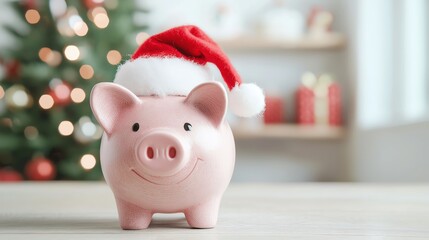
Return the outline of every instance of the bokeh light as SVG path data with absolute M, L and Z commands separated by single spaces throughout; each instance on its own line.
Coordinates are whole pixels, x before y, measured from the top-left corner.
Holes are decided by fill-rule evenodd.
M 66 58 L 71 61 L 74 61 L 78 59 L 80 55 L 80 52 L 78 47 L 74 45 L 70 45 L 65 48 L 64 53 Z
M 93 68 L 89 65 L 82 65 L 79 70 L 79 72 L 82 78 L 88 80 L 92 78 L 94 74 L 94 72 Z
M 94 23 L 98 28 L 103 29 L 107 27 L 109 23 L 109 19 L 106 13 L 100 13 L 94 16 Z
M 83 89 L 79 88 L 74 88 L 71 92 L 70 96 L 71 96 L 72 101 L 76 103 L 80 103 L 83 102 L 86 96 L 85 91 Z
M 150 37 L 151 36 L 147 33 L 145 32 L 141 32 L 137 34 L 136 37 L 136 42 L 139 46 L 140 45 Z
M 120 63 L 122 57 L 119 51 L 115 50 L 110 50 L 107 54 L 107 56 L 106 56 L 109 63 L 113 65 L 116 65 Z
M 47 47 L 44 47 L 39 50 L 39 58 L 43 61 L 47 63 L 49 65 L 54 67 L 59 65 L 61 62 L 62 58 L 61 54 L 57 51 L 51 50 L 51 49 Z
M 19 89 L 15 91 L 12 96 L 12 99 L 15 105 L 19 107 L 23 107 L 28 105 L 30 100 L 28 94 L 23 90 Z
M 49 109 L 53 107 L 54 103 L 54 99 L 52 98 L 53 97 L 47 94 L 45 94 L 43 95 L 39 98 L 39 105 L 44 109 Z
M 69 121 L 63 121 L 59 124 L 58 129 L 59 133 L 64 136 L 68 136 L 72 134 L 74 130 L 74 128 L 73 124 Z
M 70 87 L 64 84 L 57 84 L 54 89 L 55 95 L 61 100 L 65 100 L 69 99 L 71 91 Z
M 39 50 L 39 57 L 42 61 L 47 62 L 49 58 L 52 53 L 52 50 L 51 49 L 47 47 L 44 47 Z
M 56 51 L 52 51 L 52 52 L 49 57 L 47 61 L 46 61 L 48 65 L 49 65 L 53 67 L 57 66 L 61 63 L 62 57 L 60 53 L 61 52 Z
M 4 90 L 2 86 L 0 86 L 0 99 L 2 99 L 3 98 L 5 94 Z
M 96 164 L 96 160 L 94 156 L 90 154 L 87 154 L 83 155 L 80 161 L 81 166 L 85 169 L 88 170 L 90 170 L 94 168 Z
M 33 24 L 35 24 L 39 22 L 40 20 L 40 15 L 38 11 L 34 9 L 30 9 L 26 11 L 25 16 L 26 19 L 28 23 Z
M 77 36 L 85 36 L 88 32 L 88 27 L 86 23 L 82 21 L 82 22 L 76 24 L 73 28 L 74 31 Z
M 37 138 L 39 133 L 36 127 L 32 126 L 27 126 L 24 130 L 24 134 L 26 138 L 31 140 Z
M 93 137 L 95 134 L 97 130 L 97 126 L 92 122 L 91 121 L 87 121 L 82 124 L 81 129 L 83 134 L 88 137 Z

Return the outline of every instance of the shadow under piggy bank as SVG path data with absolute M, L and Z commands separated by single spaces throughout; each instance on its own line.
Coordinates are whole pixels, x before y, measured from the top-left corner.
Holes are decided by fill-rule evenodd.
M 114 217 L 83 217 L 58 214 L 57 216 L 53 215 L 23 216 L 25 215 L 11 215 L 0 219 L 0 234 L 28 234 L 26 233 L 38 234 L 47 233 L 58 234 L 101 233 L 113 233 L 138 232 L 131 230 L 122 230 L 116 216 Z M 179 214 L 155 214 L 148 229 L 191 229 L 183 215 Z

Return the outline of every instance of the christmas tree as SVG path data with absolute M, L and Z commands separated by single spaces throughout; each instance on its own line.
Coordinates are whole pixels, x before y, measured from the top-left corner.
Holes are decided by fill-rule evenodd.
M 99 160 L 99 146 L 102 130 L 92 115 L 89 103 L 89 95 L 93 86 L 100 81 L 112 81 L 118 64 L 130 57 L 128 56 L 147 35 L 133 23 L 133 14 L 137 11 L 133 1 L 103 0 L 66 1 L 62 0 L 37 1 L 11 2 L 17 14 L 28 27 L 24 29 L 18 29 L 14 26 L 7 26 L 7 30 L 15 36 L 18 48 L 1 53 L 0 64 L 4 73 L 0 78 L 0 179 L 22 179 L 39 180 L 62 179 L 80 179 L 89 180 L 102 178 Z

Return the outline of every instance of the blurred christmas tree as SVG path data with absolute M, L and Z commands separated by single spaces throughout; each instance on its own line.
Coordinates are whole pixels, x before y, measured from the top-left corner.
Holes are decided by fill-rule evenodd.
M 133 14 L 137 11 L 133 1 L 105 0 L 92 0 L 72 1 L 58 0 L 42 1 L 27 1 L 11 3 L 28 28 L 19 30 L 14 26 L 7 26 L 7 30 L 15 36 L 19 47 L 1 55 L 0 66 L 3 70 L 0 74 L 0 179 L 17 179 L 21 178 L 33 180 L 68 179 L 102 179 L 99 161 L 99 142 L 102 132 L 92 115 L 89 103 L 89 95 L 93 85 L 101 81 L 112 81 L 118 64 L 130 54 L 145 37 L 144 33 L 137 34 L 139 30 L 133 22 Z

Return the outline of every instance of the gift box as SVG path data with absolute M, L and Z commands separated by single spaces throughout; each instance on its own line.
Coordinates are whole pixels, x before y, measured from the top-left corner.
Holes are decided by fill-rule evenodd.
M 266 108 L 264 114 L 264 122 L 265 124 L 269 124 L 282 123 L 283 122 L 285 118 L 284 109 L 284 102 L 282 98 L 278 96 L 271 96 L 267 95 L 265 99 L 266 103 Z
M 300 124 L 314 124 L 315 122 L 314 105 L 314 98 L 315 98 L 313 90 L 304 85 L 301 85 L 297 91 L 296 96 L 296 106 L 297 112 L 296 114 L 297 118 L 297 122 Z
M 298 124 L 312 124 L 340 126 L 342 121 L 341 114 L 342 116 L 341 107 L 341 91 L 339 86 L 329 74 L 322 74 L 318 79 L 313 73 L 305 73 L 302 78 L 302 83 L 296 93 L 296 115 Z

